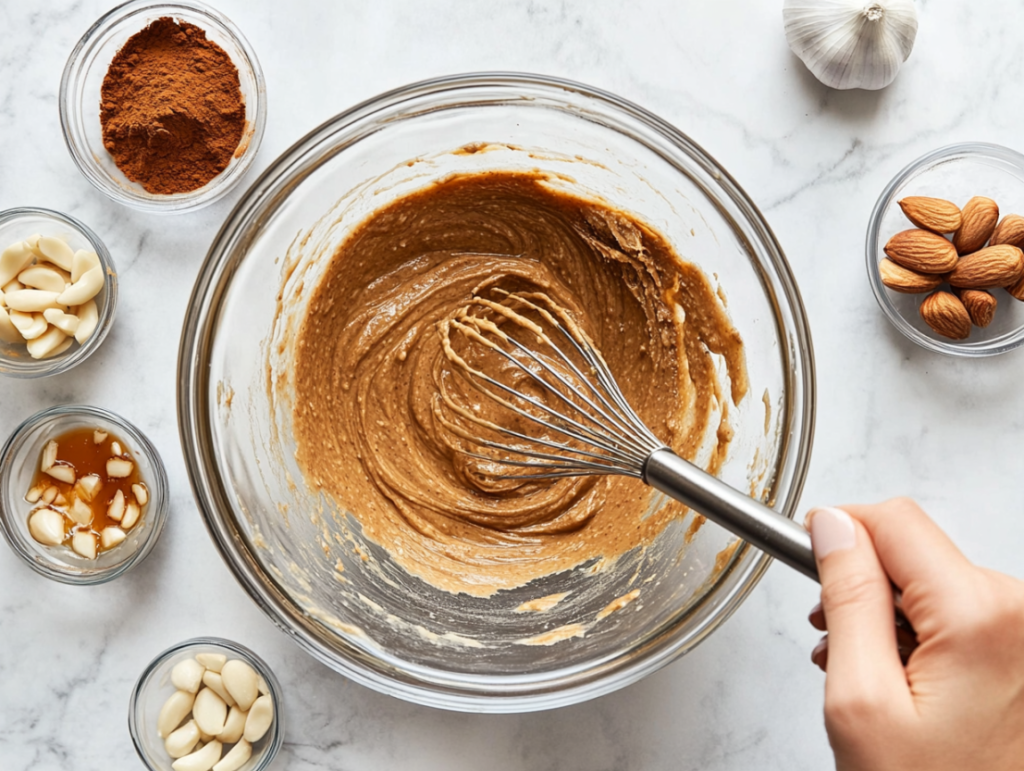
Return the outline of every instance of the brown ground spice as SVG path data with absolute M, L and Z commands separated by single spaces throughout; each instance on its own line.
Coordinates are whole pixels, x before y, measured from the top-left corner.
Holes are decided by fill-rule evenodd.
M 244 98 L 241 93 L 238 71 L 228 54 L 197 26 L 163 16 L 130 38 L 114 57 L 102 84 L 100 117 L 105 146 L 124 175 L 152 194 L 182 194 L 202 187 L 227 167 L 243 136 L 246 123 Z

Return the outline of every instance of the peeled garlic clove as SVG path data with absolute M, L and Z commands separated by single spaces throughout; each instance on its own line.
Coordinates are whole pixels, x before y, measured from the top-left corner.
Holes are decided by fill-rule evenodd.
M 224 686 L 220 673 L 206 671 L 203 675 L 202 682 L 224 700 L 228 707 L 235 706 L 235 701 Z
M 49 325 L 41 313 L 27 313 L 20 311 L 10 310 L 9 315 L 11 322 L 20 333 L 23 340 L 32 340 L 45 333 Z
M 20 273 L 31 263 L 35 256 L 31 250 L 21 242 L 6 247 L 0 255 L 0 287 L 5 286 Z
M 871 90 L 882 89 L 894 80 L 902 64 L 911 54 L 918 27 L 917 12 L 914 0 L 785 0 L 783 10 L 786 34 L 790 47 L 820 82 L 832 88 L 841 89 L 861 88 Z
M 97 266 L 87 271 L 75 282 L 56 298 L 59 305 L 73 306 L 80 305 L 94 298 L 102 290 L 104 283 L 104 276 L 102 266 Z
M 271 696 L 265 695 L 256 699 L 248 713 L 243 736 L 246 741 L 254 743 L 263 737 L 271 725 L 273 718 L 273 705 Z
M 63 342 L 39 358 L 43 359 L 55 357 L 67 351 L 75 340 L 71 337 L 66 337 Z
M 215 653 L 197 653 L 195 658 L 205 669 L 219 674 L 227 660 L 226 655 Z M 134 485 L 133 489 L 140 504 L 145 505 L 146 501 L 141 499 L 134 487 L 142 487 L 144 490 L 144 485 Z
M 242 740 L 235 746 L 213 767 L 213 771 L 236 771 L 244 765 L 249 759 L 252 753 L 252 748 L 249 742 Z
M 224 727 L 228 709 L 226 703 L 211 688 L 203 688 L 197 695 L 192 710 L 193 716 L 201 730 L 212 736 L 218 736 Z
M 93 519 L 93 513 L 91 507 L 82 500 L 75 498 L 68 510 L 68 516 L 79 525 L 86 526 L 91 524 Z
M 49 326 L 47 330 L 41 335 L 31 340 L 27 341 L 26 345 L 28 352 L 32 358 L 39 359 L 46 358 L 54 353 L 68 338 L 66 334 L 55 326 Z
M 45 265 L 34 265 L 24 270 L 18 274 L 18 280 L 27 287 L 57 293 L 63 292 L 66 287 L 62 276 L 54 269 Z
M 101 545 L 103 549 L 110 549 L 118 545 L 124 541 L 126 537 L 125 533 L 121 528 L 113 526 L 108 526 L 101 531 L 100 536 Z
M 25 497 L 25 501 L 29 503 L 34 504 L 40 500 L 44 494 L 49 488 L 44 489 L 41 485 L 37 485 L 29 490 Z M 56 494 L 56 488 L 55 489 L 54 498 Z
M 72 549 L 81 556 L 87 559 L 95 559 L 97 555 L 97 538 L 95 534 L 89 531 L 76 531 L 72 537 Z
M 117 490 L 114 496 L 111 500 L 108 506 L 107 513 L 107 517 L 116 521 L 121 521 L 125 512 L 125 496 L 121 490 Z
M 258 676 L 254 669 L 244 661 L 236 659 L 227 662 L 222 669 L 221 676 L 225 687 L 243 711 L 248 711 L 258 696 Z
M 56 308 L 51 308 L 43 311 L 43 315 L 47 322 L 55 327 L 68 336 L 74 336 L 80 323 L 78 317 L 65 313 L 61 310 Z
M 144 484 L 136 483 L 131 488 L 136 500 L 140 506 L 145 506 L 148 502 L 148 490 Z M 200 654 L 195 657 L 202 663 L 199 657 L 205 654 Z M 219 671 L 219 666 L 215 671 Z
M 190 658 L 178 662 L 173 668 L 171 674 L 171 682 L 177 689 L 193 693 L 197 693 L 203 680 L 205 670 L 198 662 Z
M 127 477 L 131 474 L 133 467 L 133 462 L 117 457 L 111 457 L 106 462 L 106 472 L 108 477 L 115 478 L 123 478 Z
M 102 487 L 102 479 L 96 474 L 90 474 L 80 478 L 75 484 L 75 492 L 77 496 L 85 501 L 90 502 L 94 500 L 99 491 Z
M 25 289 L 19 290 L 5 293 L 4 297 L 6 306 L 11 310 L 19 311 L 27 313 L 41 312 L 49 308 L 58 307 L 58 297 L 60 293 L 38 289 Z
M 157 721 L 158 737 L 165 738 L 179 726 L 185 718 L 192 710 L 196 695 L 183 691 L 175 691 L 167 700 L 161 708 Z
M 217 737 L 223 743 L 230 744 L 238 741 L 243 735 L 248 713 L 235 705 L 230 710 L 223 729 Z
M 19 343 L 23 341 L 22 335 L 12 321 L 6 309 L 0 306 L 0 341 L 10 344 Z
M 47 261 L 67 271 L 71 271 L 73 262 L 74 252 L 63 239 L 51 236 L 43 236 L 38 239 L 37 249 Z
M 80 250 L 74 253 L 70 274 L 72 283 L 77 282 L 85 272 L 101 265 L 98 255 L 94 251 L 86 250 Z
M 58 465 L 56 464 L 44 469 L 44 472 L 53 478 L 70 485 L 74 484 L 76 480 L 76 475 L 73 467 L 69 465 Z
M 32 512 L 29 518 L 29 531 L 33 538 L 42 545 L 57 546 L 63 543 L 65 535 L 63 516 L 55 510 L 47 508 L 39 508 Z
M 140 507 L 133 501 L 127 503 L 123 517 L 121 521 L 121 527 L 126 530 L 131 529 L 138 521 L 140 514 Z
M 210 771 L 221 758 L 222 748 L 221 742 L 214 740 L 199 750 L 174 761 L 171 766 L 174 771 Z
M 94 444 L 102 444 L 106 440 L 108 436 L 107 432 L 101 429 L 95 429 L 93 433 L 93 440 Z
M 259 674 L 258 679 L 258 690 L 261 695 L 265 695 L 269 694 L 269 686 L 263 676 Z
M 171 733 L 165 740 L 165 749 L 170 757 L 176 759 L 188 755 L 200 740 L 200 732 L 195 721 L 191 720 Z
M 79 325 L 74 337 L 80 344 L 84 344 L 89 338 L 95 330 L 98 324 L 98 309 L 94 299 L 89 301 L 75 308 L 75 314 L 79 319 Z

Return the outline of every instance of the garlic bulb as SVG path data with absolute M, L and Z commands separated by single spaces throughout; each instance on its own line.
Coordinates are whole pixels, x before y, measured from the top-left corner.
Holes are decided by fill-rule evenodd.
M 901 65 L 910 55 L 917 32 L 917 12 L 914 0 L 785 0 L 783 14 L 787 39 L 792 50 L 822 83 L 836 89 L 859 88 L 873 90 L 884 88 L 894 80 Z

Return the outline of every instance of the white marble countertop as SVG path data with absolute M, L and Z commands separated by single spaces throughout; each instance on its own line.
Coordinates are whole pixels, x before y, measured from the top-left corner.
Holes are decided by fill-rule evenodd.
M 574 79 L 621 94 L 679 126 L 729 169 L 764 211 L 788 255 L 809 312 L 816 346 L 819 388 L 816 444 L 803 506 L 910 494 L 919 498 L 975 561 L 1023 577 L 1024 518 L 1017 485 L 1024 472 L 1016 431 L 1024 427 L 1024 351 L 984 361 L 961 361 L 925 353 L 900 337 L 879 314 L 864 274 L 862 245 L 868 214 L 882 187 L 902 166 L 929 149 L 955 141 L 984 140 L 1024 149 L 1024 64 L 1011 31 L 1024 24 L 1024 7 L 1014 0 L 987 2 L 985 12 L 955 0 L 919 0 L 922 21 L 915 51 L 894 85 L 880 93 L 828 91 L 789 52 L 782 29 L 780 0 L 674 0 L 534 2 L 215 0 L 255 46 L 266 74 L 269 102 L 267 133 L 250 179 L 311 127 L 358 101 L 405 83 L 443 74 L 493 69 L 534 71 Z M 34 204 L 62 210 L 85 221 L 105 240 L 119 267 L 123 299 L 112 334 L 99 352 L 73 372 L 43 381 L 0 381 L 0 438 L 34 411 L 60 402 L 86 402 L 113 409 L 138 425 L 163 453 L 172 486 L 171 512 L 161 542 L 144 564 L 111 585 L 80 589 L 46 581 L 0 546 L 0 768 L 111 771 L 139 767 L 125 724 L 129 692 L 142 667 L 160 650 L 187 637 L 208 634 L 238 640 L 263 655 L 286 685 L 287 739 L 275 769 L 412 769 L 429 771 L 818 770 L 832 766 L 821 717 L 823 676 L 808 660 L 817 635 L 804 620 L 817 595 L 814 584 L 775 566 L 737 614 L 696 651 L 634 686 L 594 701 L 552 712 L 514 716 L 461 715 L 410 705 L 350 683 L 301 652 L 249 601 L 215 551 L 193 502 L 179 447 L 174 402 L 178 332 L 196 272 L 219 225 L 243 190 L 198 213 L 168 218 L 136 213 L 105 199 L 78 173 L 63 144 L 56 95 L 65 58 L 81 34 L 110 6 L 102 0 L 10 2 L 0 3 L 0 209 Z

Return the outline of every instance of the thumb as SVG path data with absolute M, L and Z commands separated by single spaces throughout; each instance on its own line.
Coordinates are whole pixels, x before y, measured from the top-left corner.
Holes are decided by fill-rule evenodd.
M 910 698 L 897 646 L 891 583 L 881 564 L 868 531 L 844 510 L 836 508 L 818 508 L 808 515 L 808 522 L 822 586 L 821 600 L 828 631 L 828 656 L 826 694 L 858 695 L 868 699 L 893 698 L 901 687 L 905 698 Z

